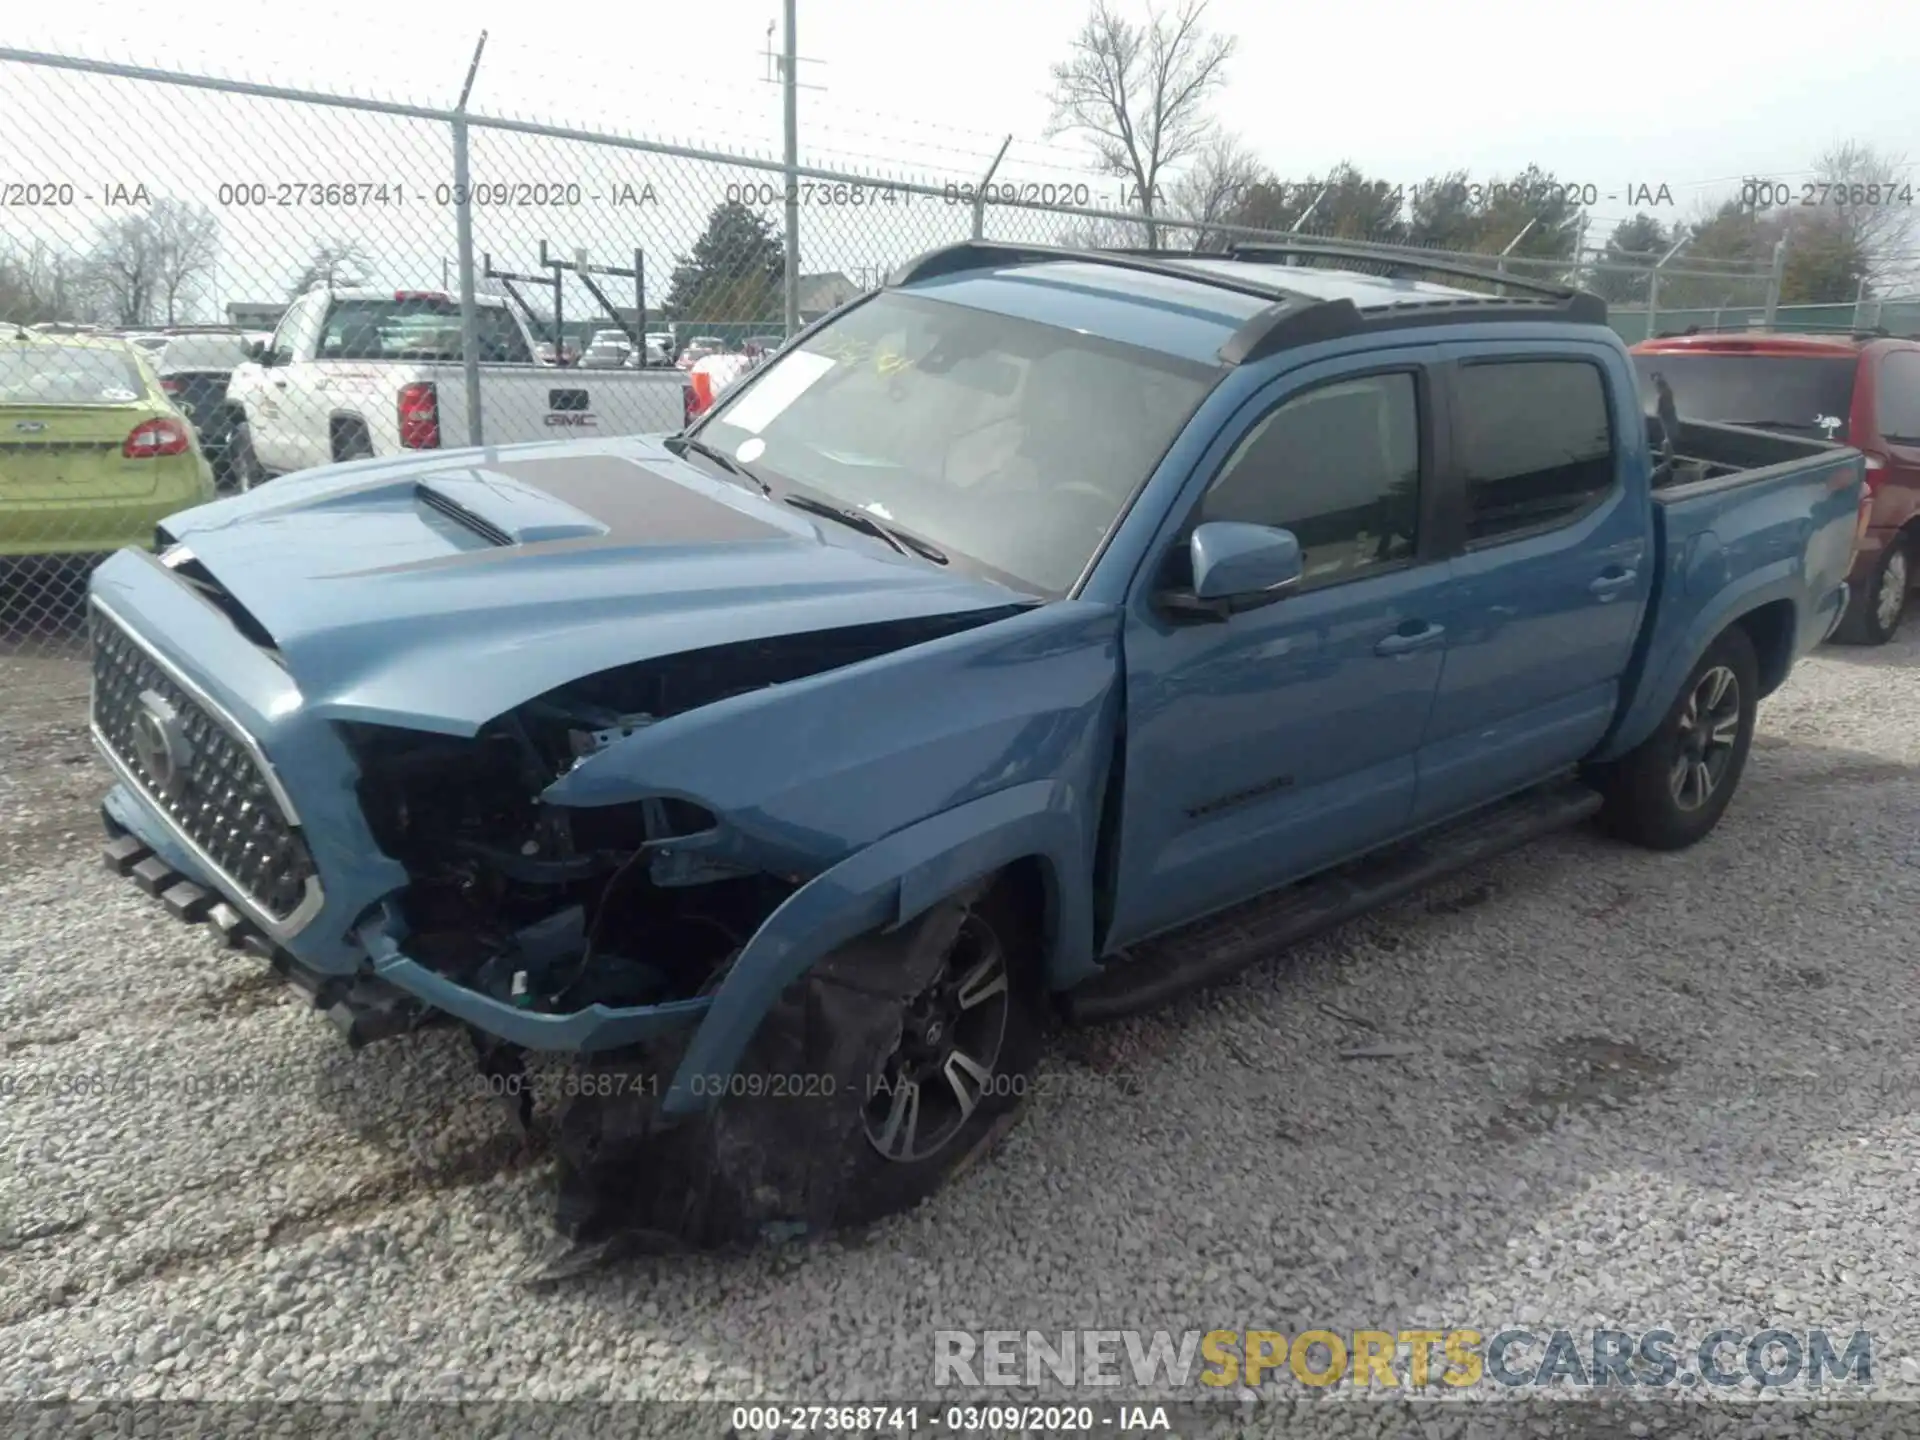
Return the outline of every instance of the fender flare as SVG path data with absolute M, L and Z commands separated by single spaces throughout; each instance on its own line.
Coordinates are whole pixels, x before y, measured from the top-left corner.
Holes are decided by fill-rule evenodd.
M 868 846 L 813 878 L 788 898 L 754 934 L 727 973 L 685 1051 L 662 1105 L 667 1116 L 687 1115 L 709 1108 L 726 1088 L 720 1081 L 730 1077 L 762 1020 L 784 990 L 831 951 L 872 930 L 897 930 L 949 895 L 1015 861 L 1037 856 L 1052 869 L 1058 903 L 1048 971 L 1056 982 L 1092 967 L 1091 908 L 1084 893 L 1090 869 L 1077 810 L 1059 781 L 1041 780 L 999 791 L 916 822 Z
M 1663 645 L 1656 637 L 1654 651 L 1663 648 L 1668 658 L 1657 670 L 1644 673 L 1618 725 L 1593 756 L 1602 761 L 1619 758 L 1635 748 L 1653 732 L 1679 693 L 1680 687 L 1716 638 L 1758 608 L 1782 600 L 1795 601 L 1794 635 L 1789 642 L 1789 651 L 1796 659 L 1801 652 L 1799 631 L 1805 619 L 1797 602 L 1802 575 L 1790 561 L 1752 573 L 1747 582 L 1720 596 L 1691 621 L 1675 642 Z

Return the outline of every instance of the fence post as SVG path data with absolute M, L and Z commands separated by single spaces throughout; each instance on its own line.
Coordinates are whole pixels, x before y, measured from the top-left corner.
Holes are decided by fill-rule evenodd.
M 1775 326 L 1782 286 L 1787 248 L 1787 240 L 1784 235 L 1774 247 L 1765 305 L 1765 328 L 1771 330 Z
M 1656 262 L 1649 274 L 1649 286 L 1647 306 L 1647 339 L 1656 338 L 1656 324 L 1658 308 L 1658 292 L 1661 269 L 1687 242 L 1688 237 L 1682 237 Z
M 979 240 L 984 239 L 984 219 L 987 194 L 993 177 L 1011 141 L 1010 132 L 1004 139 L 992 162 L 980 181 L 974 197 L 972 224 L 972 239 Z
M 468 444 L 477 447 L 484 443 L 479 365 L 477 307 L 470 190 L 469 129 L 464 115 L 486 40 L 486 31 L 481 31 L 458 102 L 452 126 L 457 232 L 457 257 L 460 285 L 462 352 L 468 437 Z
M 1852 327 L 1856 332 L 1862 329 L 1862 314 L 1867 286 L 1867 279 L 1863 276 L 1859 281 L 1857 286 Z

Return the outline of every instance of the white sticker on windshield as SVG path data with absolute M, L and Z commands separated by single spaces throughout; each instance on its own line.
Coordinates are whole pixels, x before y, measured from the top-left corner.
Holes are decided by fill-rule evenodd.
M 779 360 L 726 412 L 722 423 L 756 434 L 787 408 L 808 388 L 835 366 L 834 358 L 805 351 L 794 351 Z
M 736 451 L 736 459 L 743 463 L 751 463 L 759 459 L 765 452 L 766 444 L 764 440 L 756 436 L 743 442 Z
M 114 387 L 107 387 L 100 392 L 102 400 L 109 402 L 127 402 L 139 398 L 135 392 L 124 388 Z

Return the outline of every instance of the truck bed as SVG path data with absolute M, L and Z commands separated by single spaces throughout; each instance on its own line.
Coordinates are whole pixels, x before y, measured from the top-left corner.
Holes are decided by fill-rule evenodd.
M 1661 465 L 1665 455 L 1662 426 L 1655 416 L 1647 416 L 1648 443 L 1655 462 L 1655 490 L 1659 492 L 1794 465 L 1813 458 L 1847 452 L 1849 447 L 1819 439 L 1780 434 L 1772 431 L 1682 419 L 1674 437 L 1672 467 Z
M 1864 478 L 1864 456 L 1852 447 L 1736 427 L 1682 421 L 1676 438 L 1674 472 L 1653 489 L 1655 575 L 1648 622 L 1641 631 L 1627 685 L 1628 707 L 1596 758 L 1611 758 L 1629 749 L 1652 730 L 1710 639 L 1735 620 L 1781 628 L 1777 662 L 1760 676 L 1763 696 L 1783 681 L 1792 664 L 1824 640 L 1841 618 Z

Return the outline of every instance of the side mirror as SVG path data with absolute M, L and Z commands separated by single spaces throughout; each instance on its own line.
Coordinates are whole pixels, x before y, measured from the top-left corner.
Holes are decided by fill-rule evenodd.
M 1224 619 L 1236 611 L 1279 599 L 1303 578 L 1303 556 L 1297 537 L 1289 530 L 1241 522 L 1216 521 L 1199 524 L 1189 538 L 1192 590 L 1166 593 L 1161 599 L 1173 610 Z

